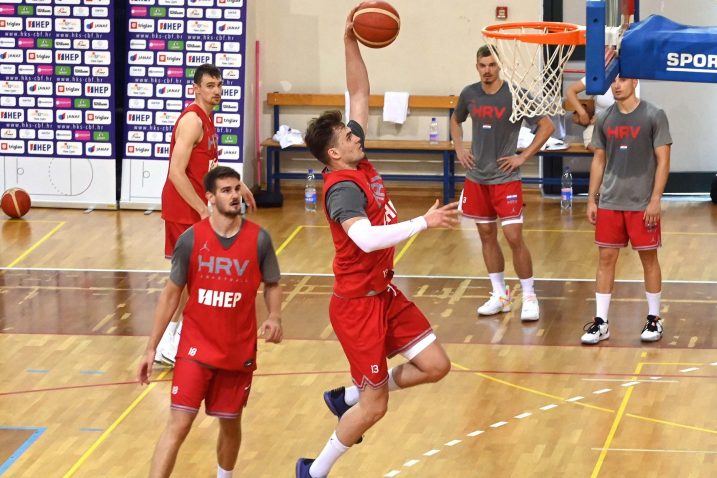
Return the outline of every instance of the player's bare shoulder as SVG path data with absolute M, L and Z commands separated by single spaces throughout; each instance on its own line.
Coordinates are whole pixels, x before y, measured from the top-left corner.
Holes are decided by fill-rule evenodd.
M 177 137 L 181 137 L 191 141 L 195 145 L 201 141 L 203 136 L 203 127 L 202 120 L 195 111 L 187 111 L 177 123 L 175 133 Z

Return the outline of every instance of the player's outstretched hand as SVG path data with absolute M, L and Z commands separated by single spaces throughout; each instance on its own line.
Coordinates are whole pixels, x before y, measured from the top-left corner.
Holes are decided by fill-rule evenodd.
M 355 13 L 358 9 L 360 5 L 357 5 L 353 8 L 352 8 L 347 17 L 345 28 L 345 39 L 350 40 L 357 41 L 353 28 L 353 18 Z
M 424 215 L 428 228 L 445 227 L 453 227 L 459 224 L 459 219 L 458 202 L 453 202 L 439 207 L 439 202 L 437 199 L 434 204 Z
M 280 319 L 269 318 L 263 322 L 260 328 L 260 336 L 264 338 L 266 342 L 275 343 L 280 343 L 283 338 L 283 331 Z
M 240 193 L 250 212 L 256 211 L 257 207 L 255 199 L 251 191 L 242 180 L 240 188 Z
M 141 385 L 149 384 L 153 366 L 155 352 L 148 350 L 145 354 L 141 359 L 138 368 L 137 374 L 137 378 Z

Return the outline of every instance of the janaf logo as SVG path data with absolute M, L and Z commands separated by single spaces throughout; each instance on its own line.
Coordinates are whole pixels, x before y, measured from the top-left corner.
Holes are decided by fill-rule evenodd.
M 671 52 L 667 54 L 667 71 L 683 71 L 698 72 L 713 73 L 717 72 L 717 54 L 705 54 L 699 53 L 697 54 Z

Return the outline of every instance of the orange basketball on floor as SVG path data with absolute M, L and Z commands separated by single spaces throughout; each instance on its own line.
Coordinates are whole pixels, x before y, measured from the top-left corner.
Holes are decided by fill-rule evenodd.
M 400 18 L 398 13 L 389 3 L 382 1 L 368 1 L 360 4 L 358 10 L 354 13 L 353 20 L 353 29 L 358 41 L 367 46 L 373 48 L 382 48 L 392 43 L 396 38 L 400 29 Z
M 0 201 L 0 206 L 5 213 L 12 218 L 19 218 L 25 215 L 30 210 L 31 204 L 31 200 L 29 194 L 24 190 L 20 188 L 11 188 L 4 192 Z

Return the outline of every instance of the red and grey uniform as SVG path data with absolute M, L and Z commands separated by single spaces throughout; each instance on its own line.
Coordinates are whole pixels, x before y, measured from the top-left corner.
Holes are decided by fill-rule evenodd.
M 389 378 L 386 359 L 400 353 L 411 359 L 436 339 L 430 325 L 421 311 L 392 284 L 394 247 L 367 253 L 360 249 L 343 229 L 341 222 L 356 217 L 366 217 L 374 227 L 398 223 L 397 213 L 387 194 L 381 177 L 368 160 L 364 159 L 359 162 L 357 170 L 338 170 L 324 173 L 324 204 L 336 252 L 333 264 L 335 283 L 329 309 L 331 323 L 349 361 L 353 381 L 361 390 L 367 385 L 374 388 L 382 386 Z M 363 132 L 359 124 L 352 121 L 347 124 L 363 142 Z
M 257 224 L 244 220 L 238 233 L 230 241 L 219 237 L 211 227 L 207 218 L 194 225 L 181 237 L 174 255 L 170 280 L 180 285 L 185 274 L 189 298 L 184 310 L 184 323 L 178 350 L 172 390 L 172 408 L 195 413 L 204 398 L 207 414 L 228 418 L 237 417 L 248 397 L 252 374 L 256 367 L 257 329 L 255 303 L 257 291 L 262 281 L 270 283 L 279 282 L 279 272 L 276 257 L 267 234 Z M 187 254 L 187 241 L 191 241 L 191 252 Z M 175 259 L 184 263 L 175 265 Z
M 200 107 L 196 103 L 192 104 L 183 110 L 174 126 L 170 146 L 170 164 L 176 141 L 176 126 L 185 114 L 192 112 L 196 113 L 202 121 L 202 138 L 192 149 L 186 171 L 187 176 L 196 193 L 200 198 L 204 198 L 203 178 L 206 173 L 218 164 L 218 136 L 211 117 Z M 165 243 L 165 256 L 170 257 L 178 238 L 187 228 L 201 219 L 199 214 L 181 197 L 168 175 L 162 193 L 162 217 L 165 221 L 166 238 Z
M 495 94 L 487 94 L 479 81 L 464 88 L 459 97 L 455 112 L 456 121 L 463 123 L 470 115 L 472 123 L 472 144 L 471 149 L 475 162 L 475 167 L 467 171 L 465 184 L 460 199 L 459 208 L 464 215 L 480 223 L 496 222 L 500 217 L 502 225 L 523 222 L 522 211 L 523 202 L 521 180 L 519 170 L 507 172 L 500 169 L 497 159 L 516 154 L 521 122 L 514 123 L 509 120 L 512 113 L 512 96 L 508 83 L 504 82 Z M 535 126 L 542 117 L 525 118 L 531 126 Z
M 654 186 L 657 163 L 654 149 L 672 143 L 668 121 L 665 112 L 642 99 L 631 113 L 622 113 L 616 103 L 597 116 L 596 123 L 591 143 L 597 149 L 604 149 L 606 164 L 601 187 L 595 237 L 595 243 L 602 247 L 618 248 L 627 246 L 629 240 L 635 250 L 657 249 L 661 244 L 661 230 L 660 223 L 649 227 L 645 224 L 644 213 L 651 197 Z

